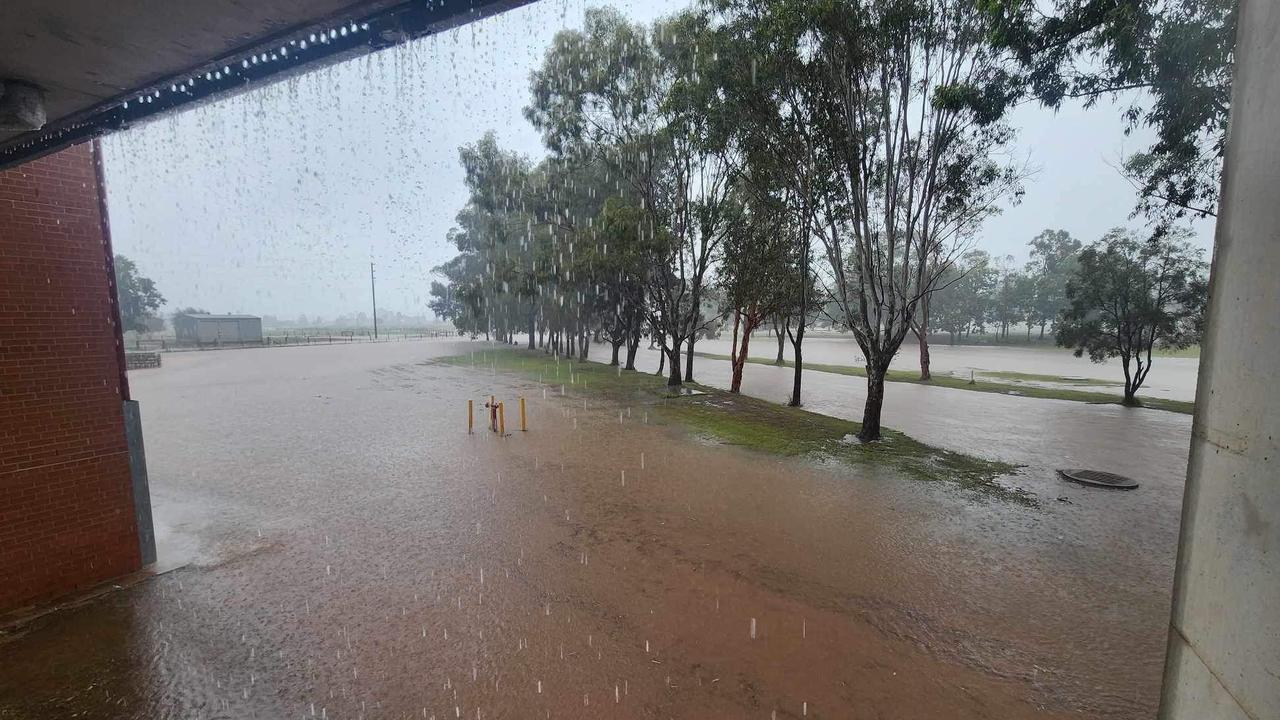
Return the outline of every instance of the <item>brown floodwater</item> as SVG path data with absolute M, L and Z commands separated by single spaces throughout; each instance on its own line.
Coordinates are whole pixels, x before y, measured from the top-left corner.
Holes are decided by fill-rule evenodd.
M 914 482 L 883 471 L 816 464 L 723 447 L 650 422 L 645 407 L 614 405 L 516 378 L 431 363 L 428 357 L 478 349 L 481 343 L 435 342 L 169 354 L 162 370 L 131 373 L 134 394 L 142 403 L 149 463 L 166 573 L 21 626 L 0 641 L 0 718 L 173 718 L 824 717 L 891 718 L 1154 717 L 1159 684 L 1174 546 L 1181 482 L 1153 480 L 1136 493 L 1090 491 L 1047 478 L 1044 464 L 1030 465 L 1008 481 L 1037 493 L 1039 509 L 973 497 L 943 484 Z M 528 397 L 531 431 L 504 438 L 464 431 L 466 399 Z M 968 393 L 938 411 L 963 416 L 968 396 L 1021 402 L 1028 410 L 1055 403 Z M 750 367 L 758 393 L 768 395 L 774 380 Z

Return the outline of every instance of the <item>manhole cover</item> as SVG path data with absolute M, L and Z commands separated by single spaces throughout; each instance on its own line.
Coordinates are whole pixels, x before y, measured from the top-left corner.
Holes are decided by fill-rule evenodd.
M 1066 479 L 1086 485 L 1119 489 L 1135 489 L 1139 487 L 1138 483 L 1130 478 L 1112 473 L 1101 471 L 1085 469 L 1062 469 L 1057 472 Z

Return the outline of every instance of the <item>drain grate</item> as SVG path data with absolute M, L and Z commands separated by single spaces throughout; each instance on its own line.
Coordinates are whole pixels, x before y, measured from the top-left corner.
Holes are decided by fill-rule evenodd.
M 1066 479 L 1086 485 L 1119 489 L 1135 489 L 1139 487 L 1138 483 L 1130 478 L 1112 473 L 1101 471 L 1085 469 L 1059 469 L 1058 473 Z

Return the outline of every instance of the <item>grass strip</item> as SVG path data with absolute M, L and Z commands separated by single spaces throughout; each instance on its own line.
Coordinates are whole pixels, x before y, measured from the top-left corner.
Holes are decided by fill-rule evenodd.
M 866 444 L 854 440 L 861 427 L 858 423 L 695 384 L 685 384 L 703 394 L 687 395 L 671 392 L 664 377 L 632 371 L 620 371 L 615 367 L 593 362 L 555 360 L 539 352 L 514 349 L 497 349 L 441 358 L 436 361 L 483 372 L 512 373 L 553 386 L 564 385 L 566 392 L 587 393 L 622 403 L 644 404 L 661 421 L 682 426 L 694 433 L 723 443 L 781 456 L 806 457 L 870 467 L 887 467 L 915 480 L 951 483 L 975 495 L 1035 507 L 1035 497 L 1023 490 L 1004 486 L 995 480 L 1018 470 L 1016 465 L 928 446 L 896 430 L 884 429 L 882 442 Z

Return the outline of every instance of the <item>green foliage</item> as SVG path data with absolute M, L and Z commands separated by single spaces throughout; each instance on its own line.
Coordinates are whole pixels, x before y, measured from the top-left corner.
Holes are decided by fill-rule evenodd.
M 141 275 L 135 263 L 125 256 L 116 254 L 114 258 L 117 292 L 121 319 L 124 329 L 139 332 L 146 332 L 148 320 L 156 318 L 158 310 L 166 302 L 151 279 Z
M 1087 353 L 1095 363 L 1119 356 L 1124 371 L 1126 400 L 1132 402 L 1151 368 L 1153 347 L 1182 348 L 1198 342 L 1202 330 L 1207 294 L 1206 270 L 1200 251 L 1187 243 L 1184 232 L 1142 241 L 1131 232 L 1116 228 L 1080 253 L 1078 267 L 1067 285 L 1068 306 L 1062 313 L 1056 335 L 1057 344 L 1074 348 L 1077 357 Z
M 1066 98 L 1083 98 L 1090 106 L 1102 97 L 1120 97 L 1122 93 L 1132 98 L 1126 116 L 1131 130 L 1143 126 L 1154 129 L 1157 139 L 1148 149 L 1127 159 L 1124 170 L 1141 193 L 1136 211 L 1157 220 L 1157 233 L 1167 230 L 1175 219 L 1188 215 L 1202 216 L 1215 214 L 1230 103 L 1237 10 L 1236 0 L 1054 0 L 1051 4 L 1029 0 L 980 0 L 980 4 L 992 21 L 994 46 L 1014 52 L 1019 68 L 1008 75 L 1009 86 L 1030 93 L 1051 107 L 1059 107 Z
M 980 250 L 970 250 L 948 269 L 939 282 L 939 289 L 934 292 L 930 305 L 930 329 L 938 329 L 950 333 L 953 337 L 966 334 L 975 328 L 980 328 L 989 322 L 991 301 L 996 285 L 996 273 L 989 254 Z
M 1046 229 L 1030 241 L 1031 251 L 1027 271 L 1034 284 L 1032 301 L 1027 318 L 1028 324 L 1038 324 L 1042 335 L 1046 324 L 1053 321 L 1067 304 L 1066 289 L 1068 279 L 1075 271 L 1081 243 L 1064 230 Z
M 1008 261 L 996 262 L 985 251 L 971 250 L 946 271 L 930 302 L 929 329 L 951 333 L 953 337 L 985 332 L 987 325 L 994 323 L 999 330 L 1001 339 L 1008 339 L 1009 325 L 1025 322 L 1029 340 L 1032 327 L 1039 325 L 1041 338 L 1046 328 L 1067 304 L 1066 291 L 1067 280 L 1075 269 L 1080 243 L 1063 230 L 1045 230 L 1030 241 L 1030 261 L 1020 270 L 1008 266 Z
M 645 250 L 643 280 L 648 325 L 675 357 L 684 343 L 706 333 L 719 311 L 706 312 L 707 301 L 713 298 L 709 282 L 731 217 L 732 163 L 718 144 L 712 90 L 701 67 L 710 53 L 707 17 L 690 11 L 646 26 L 631 24 L 614 9 L 589 9 L 582 29 L 559 32 L 539 69 L 531 75 L 531 99 L 525 113 L 557 160 L 567 165 L 597 164 L 616 180 L 615 188 L 602 187 L 603 192 L 625 194 L 627 202 L 641 210 L 635 233 Z M 680 362 L 671 362 L 671 383 L 681 383 Z
M 998 120 L 1006 90 L 998 54 L 987 44 L 986 19 L 969 0 L 876 0 L 854 3 L 795 0 L 722 0 L 712 3 L 720 30 L 722 97 L 733 110 L 721 115 L 743 119 L 729 137 L 750 162 L 762 157 L 752 178 L 794 206 L 795 227 L 805 246 L 815 237 L 821 242 L 823 283 L 837 310 L 838 323 L 852 330 L 868 366 L 875 369 L 863 425 L 864 438 L 878 437 L 880 379 L 917 318 L 917 309 L 939 285 L 985 219 L 1020 194 L 1020 170 L 1004 164 L 999 152 L 1012 138 L 1012 130 Z

